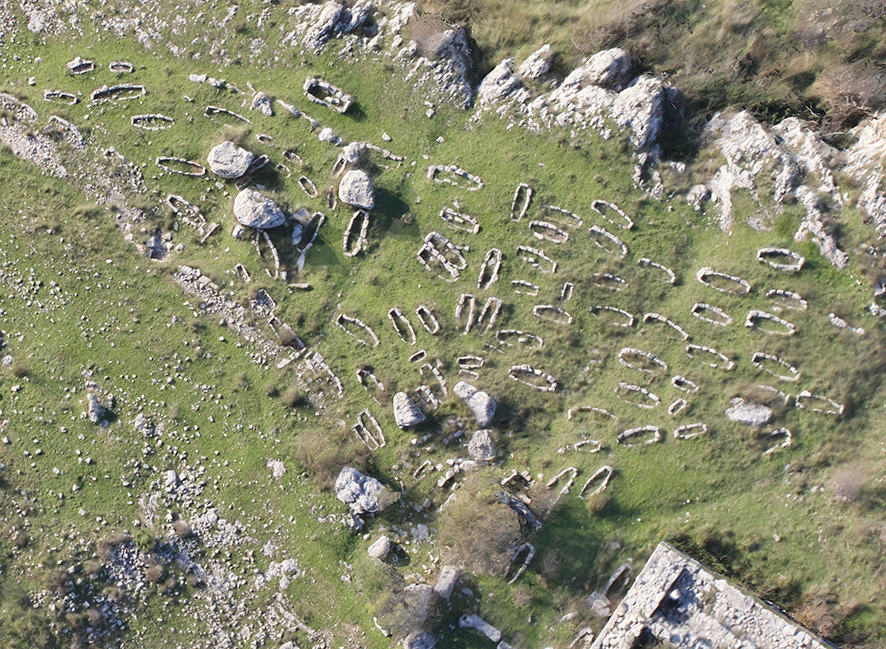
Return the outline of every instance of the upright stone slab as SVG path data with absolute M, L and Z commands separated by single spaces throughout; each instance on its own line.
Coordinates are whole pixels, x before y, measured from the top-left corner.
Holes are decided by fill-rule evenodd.
M 402 429 L 412 428 L 422 423 L 425 419 L 425 415 L 405 392 L 399 392 L 394 396 L 393 403 L 393 407 L 396 424 Z

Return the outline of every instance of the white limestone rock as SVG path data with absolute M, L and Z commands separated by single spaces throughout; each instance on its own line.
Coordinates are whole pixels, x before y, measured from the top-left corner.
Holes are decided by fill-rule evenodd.
M 451 596 L 457 583 L 461 573 L 460 569 L 456 566 L 452 565 L 447 565 L 442 568 L 439 576 L 437 582 L 434 587 L 434 591 L 440 599 L 448 600 Z
M 230 141 L 225 141 L 210 150 L 207 160 L 210 170 L 221 178 L 230 179 L 238 178 L 246 173 L 254 157 L 253 153 L 242 148 Z
M 422 423 L 425 419 L 425 415 L 405 392 L 399 392 L 394 396 L 393 403 L 394 416 L 397 424 L 401 429 L 406 429 L 415 427 Z
M 337 498 L 342 502 L 348 505 L 351 511 L 358 516 L 362 514 L 373 514 L 379 512 L 384 508 L 381 498 L 385 488 L 379 481 L 362 473 L 351 467 L 343 467 L 336 480 L 334 490 Z
M 471 411 L 479 428 L 487 428 L 491 423 L 496 412 L 497 404 L 495 400 L 485 392 L 478 390 L 473 386 L 464 382 L 459 382 L 454 389 L 455 393 L 466 405 Z
M 477 99 L 481 107 L 487 107 L 491 104 L 509 96 L 522 85 L 519 78 L 513 72 L 514 58 L 507 58 L 486 75 L 477 90 Z
M 516 75 L 523 80 L 538 80 L 548 73 L 553 63 L 555 53 L 549 44 L 545 44 L 520 64 L 516 71 Z
M 264 92 L 256 92 L 250 105 L 250 109 L 259 111 L 266 116 L 273 116 L 272 104 L 270 99 Z
M 758 427 L 765 425 L 771 421 L 773 414 L 772 409 L 764 405 L 746 401 L 739 397 L 735 397 L 730 402 L 730 407 L 725 411 L 726 417 L 732 421 Z
M 496 449 L 489 429 L 481 429 L 474 433 L 468 443 L 468 453 L 471 458 L 480 461 L 491 461 L 495 459 L 496 455 Z
M 631 66 L 631 57 L 629 52 L 621 48 L 612 48 L 592 55 L 585 64 L 576 69 L 567 76 L 562 85 L 566 88 L 580 88 L 590 85 L 618 90 L 627 80 L 627 76 Z
M 390 552 L 392 545 L 390 538 L 385 535 L 381 535 L 368 549 L 368 556 L 381 560 L 385 558 Z
M 280 208 L 272 201 L 253 189 L 247 188 L 240 192 L 234 200 L 234 215 L 243 226 L 259 229 L 268 229 L 280 226 L 286 221 L 285 216 Z
M 374 192 L 370 178 L 364 171 L 352 169 L 345 173 L 339 186 L 339 198 L 342 202 L 352 206 L 367 210 L 373 209 L 375 202 Z

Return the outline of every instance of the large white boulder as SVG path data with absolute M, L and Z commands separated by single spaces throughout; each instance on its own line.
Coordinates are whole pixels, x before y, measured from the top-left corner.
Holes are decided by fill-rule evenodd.
M 248 188 L 240 192 L 234 200 L 234 215 L 241 224 L 248 227 L 259 229 L 269 229 L 282 225 L 285 221 L 285 216 L 280 208 L 272 201 L 254 189 Z
M 381 497 L 385 488 L 379 481 L 362 473 L 351 467 L 343 467 L 336 480 L 334 489 L 337 498 L 349 506 L 352 512 L 357 515 L 377 513 L 384 508 Z
M 758 427 L 765 425 L 772 419 L 773 413 L 772 409 L 764 405 L 747 401 L 737 396 L 730 401 L 730 407 L 725 411 L 726 417 L 732 421 Z
M 246 173 L 254 157 L 253 153 L 242 148 L 230 141 L 225 141 L 210 150 L 207 161 L 212 172 L 222 178 L 229 179 L 238 178 Z
M 425 415 L 413 401 L 405 392 L 399 392 L 394 396 L 393 403 L 393 407 L 396 424 L 402 429 L 412 428 L 422 423 L 425 419 Z
M 348 171 L 343 177 L 339 186 L 339 198 L 343 203 L 366 210 L 372 210 L 375 204 L 375 199 L 374 192 L 370 178 L 364 171 L 354 169 Z
M 454 389 L 455 394 L 461 399 L 471 411 L 479 428 L 485 428 L 490 425 L 494 417 L 496 411 L 497 405 L 496 401 L 488 394 L 465 382 L 459 382 Z

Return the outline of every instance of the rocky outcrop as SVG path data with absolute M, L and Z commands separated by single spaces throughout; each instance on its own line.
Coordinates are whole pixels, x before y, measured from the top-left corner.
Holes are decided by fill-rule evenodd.
M 230 141 L 225 141 L 210 150 L 207 160 L 210 170 L 221 178 L 230 179 L 238 178 L 246 173 L 254 158 L 253 154 Z
M 374 192 L 370 178 L 364 171 L 352 169 L 345 174 L 341 181 L 338 194 L 340 200 L 344 203 L 361 209 L 370 210 L 375 206 L 375 199 Z
M 375 11 L 374 4 L 369 0 L 358 0 L 352 6 L 348 7 L 333 0 L 329 0 L 323 5 L 310 4 L 299 7 L 295 11 L 299 24 L 295 32 L 288 34 L 283 41 L 294 41 L 298 32 L 302 32 L 301 45 L 305 50 L 314 51 L 321 50 L 329 40 L 359 30 Z
M 255 190 L 248 188 L 240 192 L 234 200 L 234 215 L 241 224 L 248 227 L 259 229 L 268 229 L 280 226 L 285 222 L 285 215 L 275 203 Z
M 402 429 L 412 428 L 419 425 L 425 420 L 425 415 L 413 401 L 405 392 L 399 392 L 394 396 L 393 403 L 393 408 L 395 420 L 398 426 Z
M 465 382 L 460 382 L 453 388 L 456 394 L 466 405 L 470 409 L 478 427 L 485 428 L 490 425 L 494 417 L 497 405 L 496 401 L 492 397 L 486 393 Z
M 334 489 L 336 497 L 342 502 L 348 505 L 351 511 L 357 515 L 377 513 L 385 509 L 381 497 L 386 488 L 377 480 L 365 475 L 351 467 L 344 467 L 340 472 L 335 483 Z
M 94 424 L 100 424 L 104 420 L 107 410 L 103 404 L 99 400 L 94 392 L 87 392 L 87 409 L 86 413 L 88 420 Z

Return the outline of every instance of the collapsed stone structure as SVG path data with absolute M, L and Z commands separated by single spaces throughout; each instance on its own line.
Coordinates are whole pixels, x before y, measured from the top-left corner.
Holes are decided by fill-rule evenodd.
M 704 567 L 698 562 L 665 543 L 660 543 L 591 647 L 595 649 L 630 649 L 659 642 L 687 648 L 728 647 L 779 649 L 827 649 L 831 646 L 757 598 Z

